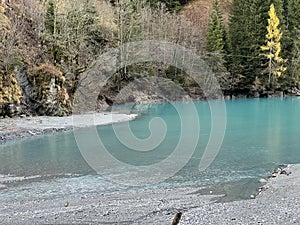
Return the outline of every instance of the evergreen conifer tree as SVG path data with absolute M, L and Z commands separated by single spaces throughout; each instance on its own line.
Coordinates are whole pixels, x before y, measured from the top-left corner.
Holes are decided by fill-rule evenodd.
M 283 57 L 287 59 L 287 70 L 284 77 L 279 80 L 287 87 L 294 85 L 299 81 L 300 71 L 300 40 L 299 34 L 300 34 L 300 0 L 284 0 L 284 18 L 285 16 L 284 24 L 284 28 L 283 33 L 284 32 L 282 40 L 282 47 L 283 45 L 282 53 Z
M 181 5 L 179 0 L 160 0 L 160 2 L 164 3 L 168 9 L 172 12 L 177 12 L 181 7 Z
M 226 53 L 226 30 L 223 21 L 222 15 L 219 4 L 219 0 L 214 0 L 212 13 L 211 14 L 207 32 L 206 49 L 208 51 L 208 55 L 205 58 L 206 63 L 207 63 L 215 74 L 218 79 L 222 89 L 225 91 L 229 89 L 228 85 L 229 83 L 229 74 L 225 65 L 226 63 L 224 53 Z
M 277 16 L 280 21 L 280 26 L 281 26 L 280 28 L 282 29 L 285 23 L 284 22 L 285 18 L 284 17 L 284 0 L 273 0 L 269 3 L 273 4 L 275 9 L 276 13 Z
M 268 12 L 271 0 L 233 0 L 230 14 L 229 35 L 229 39 L 231 54 L 230 71 L 233 77 L 235 90 L 237 92 L 242 92 L 247 95 L 252 90 L 253 84 L 257 79 L 257 76 L 262 73 L 262 66 L 260 52 L 261 54 L 260 46 L 264 45 L 265 37 L 265 28 L 267 25 Z
M 55 9 L 55 5 L 53 1 L 51 0 L 48 2 L 48 6 L 46 11 L 45 20 L 45 26 L 46 30 L 51 34 L 54 34 L 55 30 L 55 23 L 56 19 L 55 18 L 56 14 Z
M 56 1 L 54 0 L 49 0 L 48 3 L 45 16 L 45 26 L 46 30 L 45 35 L 46 44 L 49 52 L 54 63 L 54 64 L 58 63 L 61 59 L 60 43 L 59 36 L 58 24 L 59 24 L 58 20 L 58 16 L 56 7 Z
M 210 17 L 210 19 L 207 32 L 207 37 L 206 50 L 209 52 L 218 52 L 220 53 L 224 51 L 225 44 L 224 35 L 226 31 L 225 28 L 224 23 L 223 25 L 222 15 L 220 11 L 218 0 L 214 0 L 214 5 L 212 13 Z

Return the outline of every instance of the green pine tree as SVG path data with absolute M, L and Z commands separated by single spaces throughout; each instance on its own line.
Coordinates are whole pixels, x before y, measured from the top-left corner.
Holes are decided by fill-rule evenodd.
M 179 0 L 159 0 L 159 2 L 164 3 L 168 9 L 168 10 L 172 12 L 176 12 L 180 10 L 181 6 L 181 4 Z
M 56 8 L 55 3 L 51 0 L 48 3 L 48 4 L 45 16 L 45 27 L 47 31 L 51 34 L 54 34 L 55 30 L 55 26 L 56 18 L 55 20 L 56 15 L 55 8 Z
M 296 34 L 292 40 L 291 45 L 289 48 L 292 51 L 288 53 L 290 54 L 284 54 L 284 57 L 288 57 L 286 61 L 286 65 L 287 69 L 283 76 L 282 76 L 278 78 L 278 82 L 280 86 L 283 91 L 287 91 L 291 89 L 291 87 L 295 87 L 294 86 L 298 87 L 298 84 L 300 80 L 300 30 L 296 30 L 292 33 Z M 287 39 L 282 39 L 285 40 Z M 287 52 L 286 50 L 285 53 Z
M 61 59 L 61 53 L 59 41 L 59 28 L 58 30 L 59 25 L 58 16 L 56 8 L 56 4 L 55 0 L 49 0 L 48 3 L 45 16 L 45 29 L 46 27 L 45 39 L 48 50 L 51 56 L 51 60 L 54 64 L 58 63 Z
M 276 13 L 277 16 L 281 22 L 280 24 L 280 28 L 282 29 L 285 23 L 283 22 L 285 21 L 284 14 L 284 0 L 272 0 L 271 3 L 272 5 L 273 3 Z
M 226 40 L 227 42 L 226 30 L 223 21 L 222 15 L 219 4 L 219 0 L 214 0 L 212 13 L 211 14 L 207 32 L 206 49 L 208 52 L 204 59 L 210 67 L 218 79 L 222 89 L 227 92 L 229 85 L 229 74 L 226 67 L 226 63 L 224 55 L 226 52 L 226 45 L 227 47 Z
M 290 58 L 288 63 L 288 67 L 287 76 L 285 77 L 285 81 L 287 82 L 289 87 L 297 85 L 300 79 L 300 29 L 295 29 L 293 33 L 295 34 L 293 41 L 293 44 Z
M 214 52 L 219 51 L 220 53 L 223 52 L 224 48 L 223 32 L 221 22 L 219 21 L 217 16 L 215 12 L 213 12 L 211 19 L 209 23 L 207 34 L 206 45 L 206 50 L 210 52 Z
M 178 12 L 181 8 L 181 4 L 179 0 L 147 0 L 147 3 L 153 8 L 161 7 L 160 6 L 161 4 L 165 5 L 165 6 L 169 12 Z
M 299 82 L 300 74 L 300 66 L 299 62 L 300 58 L 300 54 L 299 50 L 300 46 L 300 40 L 299 36 L 300 32 L 300 0 L 284 0 L 284 18 L 285 16 L 284 25 L 284 31 L 283 29 L 284 34 L 282 40 L 282 53 L 283 57 L 287 59 L 287 70 L 284 77 L 281 77 L 279 80 L 285 88 L 283 89 L 287 89 L 295 85 Z
M 265 38 L 265 28 L 267 25 L 268 11 L 270 4 L 270 0 L 233 0 L 230 15 L 229 34 L 229 38 L 231 53 L 232 55 L 230 65 L 230 71 L 233 77 L 234 92 L 240 92 L 247 94 L 251 91 L 256 78 L 263 70 L 261 63 L 260 54 L 261 53 L 260 46 L 264 44 Z
M 214 5 L 212 13 L 210 17 L 210 19 L 207 32 L 207 37 L 206 42 L 207 40 L 206 46 L 206 50 L 209 52 L 217 52 L 222 53 L 223 51 L 224 53 L 226 32 L 221 13 L 218 0 L 214 0 Z

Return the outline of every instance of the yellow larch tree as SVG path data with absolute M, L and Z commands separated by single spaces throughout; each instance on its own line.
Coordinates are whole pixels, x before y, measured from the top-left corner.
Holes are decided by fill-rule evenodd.
M 277 78 L 281 76 L 282 74 L 286 69 L 286 67 L 284 67 L 284 63 L 287 61 L 280 57 L 281 48 L 281 44 L 280 42 L 282 37 L 282 33 L 279 27 L 280 21 L 276 14 L 274 4 L 271 4 L 269 12 L 269 16 L 267 29 L 266 40 L 266 45 L 262 46 L 261 45 L 261 50 L 268 53 L 261 54 L 264 56 L 268 59 L 267 69 L 269 77 L 268 78 L 268 83 L 270 87 L 274 86 L 277 80 Z

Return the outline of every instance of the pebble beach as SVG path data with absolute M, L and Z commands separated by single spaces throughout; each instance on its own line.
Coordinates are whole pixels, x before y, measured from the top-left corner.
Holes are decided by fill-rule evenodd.
M 279 174 L 275 177 L 269 178 L 264 186 L 263 191 L 257 193 L 253 199 L 219 203 L 216 199 L 223 197 L 212 192 L 207 195 L 200 194 L 202 187 L 186 187 L 166 189 L 141 189 L 99 194 L 95 194 L 64 196 L 49 198 L 36 197 L 32 198 L 25 197 L 5 198 L 0 201 L 0 224 L 125 224 L 170 224 L 177 212 L 183 212 L 182 217 L 179 224 L 184 224 L 188 225 L 193 224 L 263 224 L 267 225 L 282 224 L 299 224 L 300 218 L 300 165 L 289 165 L 286 169 L 290 174 Z

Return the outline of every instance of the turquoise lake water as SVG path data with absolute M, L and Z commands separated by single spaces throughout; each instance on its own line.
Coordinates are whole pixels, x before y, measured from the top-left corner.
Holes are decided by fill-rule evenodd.
M 258 99 L 242 99 L 225 101 L 226 107 L 226 129 L 223 142 L 218 154 L 210 166 L 205 171 L 199 171 L 199 164 L 211 134 L 211 113 L 208 102 L 198 101 L 194 102 L 197 111 L 199 122 L 194 118 L 188 118 L 194 122 L 195 127 L 200 127 L 199 139 L 194 152 L 185 166 L 173 176 L 157 184 L 141 187 L 146 188 L 189 186 L 199 186 L 211 184 L 245 181 L 245 186 L 252 186 L 259 178 L 268 176 L 274 168 L 281 164 L 300 163 L 300 98 L 293 98 Z M 77 194 L 126 190 L 130 188 L 111 181 L 110 177 L 121 175 L 129 179 L 140 179 L 122 167 L 105 165 L 105 176 L 97 174 L 84 159 L 77 145 L 73 132 L 65 132 L 57 134 L 23 140 L 5 144 L 0 146 L 0 195 L 28 198 L 37 197 L 50 197 Z M 187 103 L 175 103 L 175 106 L 170 103 L 136 107 L 133 111 L 141 113 L 138 118 L 128 123 L 133 133 L 137 138 L 146 139 L 150 136 L 149 123 L 153 118 L 162 118 L 167 131 L 160 144 L 150 151 L 135 151 L 123 145 L 115 135 L 112 125 L 98 126 L 97 131 L 104 145 L 113 157 L 135 167 L 152 165 L 168 158 L 176 146 L 181 136 L 181 117 L 176 110 L 176 106 L 185 108 Z M 126 132 L 127 123 L 113 124 L 122 136 L 122 128 Z M 191 138 L 195 134 L 192 125 L 189 130 Z M 180 157 L 170 163 L 180 164 Z M 94 141 L 86 139 L 87 143 Z M 158 171 L 162 175 L 165 171 Z M 125 132 L 123 138 L 127 137 Z

